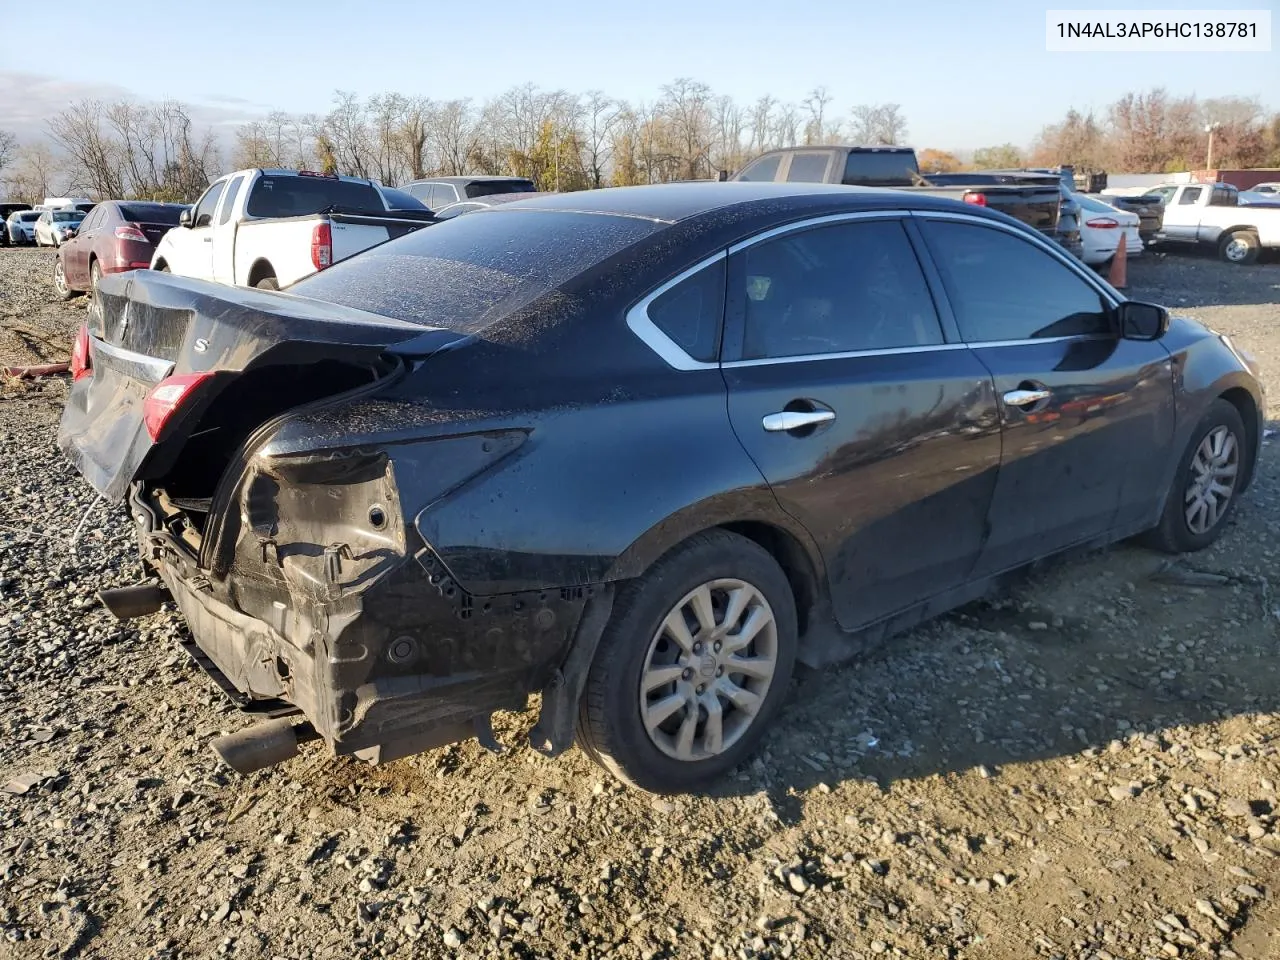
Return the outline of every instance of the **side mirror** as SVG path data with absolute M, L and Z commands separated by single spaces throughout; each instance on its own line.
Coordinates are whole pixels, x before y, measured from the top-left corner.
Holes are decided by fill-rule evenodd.
M 1154 341 L 1159 339 L 1167 332 L 1170 322 L 1169 312 L 1164 308 L 1158 305 L 1134 301 L 1125 301 L 1118 306 L 1116 311 L 1120 335 L 1124 339 L 1140 341 Z
M 180 211 L 178 224 L 182 227 L 189 228 L 192 226 L 192 211 L 190 207 Z

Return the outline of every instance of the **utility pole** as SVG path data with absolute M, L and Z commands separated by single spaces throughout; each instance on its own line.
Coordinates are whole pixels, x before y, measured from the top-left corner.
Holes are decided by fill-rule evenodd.
M 1222 125 L 1216 122 L 1206 125 L 1205 131 L 1208 135 L 1208 140 L 1206 164 L 1206 170 L 1213 170 L 1213 141 L 1214 133 Z

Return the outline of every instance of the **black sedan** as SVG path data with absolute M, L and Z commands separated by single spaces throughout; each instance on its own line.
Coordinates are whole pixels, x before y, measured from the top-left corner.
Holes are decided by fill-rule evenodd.
M 534 745 L 553 756 L 574 741 L 625 781 L 656 791 L 692 790 L 723 774 L 749 754 L 783 703 L 795 659 L 819 665 L 986 592 L 1006 572 L 1070 547 L 1141 535 L 1165 551 L 1197 550 L 1217 539 L 1254 472 L 1265 403 L 1252 363 L 1222 335 L 1120 295 L 1051 241 L 1006 216 L 948 200 L 839 186 L 707 182 L 545 196 L 461 217 L 382 245 L 276 293 L 234 288 L 144 271 L 102 279 L 102 310 L 78 339 L 59 443 L 95 488 L 130 508 L 145 562 L 161 581 L 102 595 L 120 617 L 151 613 L 171 597 L 186 617 L 202 663 L 247 706 L 306 715 L 300 724 L 280 717 L 214 743 L 233 768 L 248 772 L 296 754 L 298 741 L 321 737 L 333 751 L 380 763 L 474 735 L 492 745 L 489 715 L 542 698 Z

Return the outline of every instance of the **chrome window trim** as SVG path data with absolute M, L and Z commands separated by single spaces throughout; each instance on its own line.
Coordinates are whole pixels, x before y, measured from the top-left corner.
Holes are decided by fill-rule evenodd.
M 146 382 L 158 383 L 170 373 L 175 365 L 173 361 L 153 357 L 110 344 L 90 335 L 91 357 L 104 356 L 111 359 L 117 368 L 132 378 Z
M 1013 347 L 1073 341 L 1112 340 L 1106 334 L 1085 334 L 1057 337 L 988 341 L 977 340 L 901 347 L 753 359 L 723 362 L 702 362 L 691 357 L 648 318 L 647 309 L 654 300 L 684 280 L 734 254 L 772 238 L 816 226 L 869 219 L 903 219 L 910 217 L 959 221 L 1001 230 L 1039 246 L 1091 286 L 1114 308 L 1123 300 L 1084 266 L 1051 241 L 1000 222 L 959 212 L 924 210 L 872 210 L 830 214 L 784 224 L 738 242 L 691 267 L 657 287 L 627 311 L 626 321 L 632 332 L 671 367 L 682 371 L 735 368 L 841 359 L 961 350 L 970 348 Z
M 627 325 L 636 336 L 673 368 L 686 371 L 712 369 L 719 369 L 719 361 L 704 362 L 693 358 L 653 322 L 647 313 L 650 303 L 683 281 L 705 269 L 727 259 L 727 251 L 721 250 L 714 255 L 701 261 L 660 285 L 629 309 L 626 315 Z
M 782 225 L 733 244 L 728 249 L 728 254 L 732 255 L 759 243 L 789 233 L 813 227 L 836 223 L 869 219 L 905 219 L 911 212 L 903 210 L 878 210 L 874 211 L 859 211 L 825 215 Z
M 910 214 L 919 219 L 940 219 L 964 222 L 978 226 L 997 229 L 1041 247 L 1092 287 L 1108 301 L 1113 308 L 1124 300 L 1114 290 L 1107 286 L 1082 263 L 1065 251 L 1061 246 L 1046 239 L 1037 233 L 1028 231 L 997 221 L 960 212 L 914 210 Z M 986 341 L 964 341 L 973 344 L 982 343 Z M 1016 343 L 1025 341 L 1011 341 Z

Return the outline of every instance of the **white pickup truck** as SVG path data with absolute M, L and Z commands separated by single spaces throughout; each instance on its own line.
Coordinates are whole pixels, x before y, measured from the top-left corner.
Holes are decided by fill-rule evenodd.
M 1215 244 L 1221 259 L 1232 263 L 1247 264 L 1254 262 L 1262 248 L 1280 248 L 1280 209 L 1238 204 L 1238 190 L 1228 183 L 1165 185 L 1147 192 L 1164 197 L 1162 229 L 1155 237 L 1161 243 Z
M 235 285 L 279 289 L 364 250 L 434 222 L 433 214 L 420 204 L 418 209 L 395 208 L 383 191 L 369 180 L 301 171 L 252 169 L 234 172 L 214 181 L 192 208 L 181 213 L 179 226 L 167 232 L 157 245 L 150 267 L 174 274 Z

